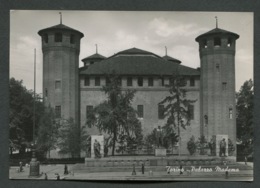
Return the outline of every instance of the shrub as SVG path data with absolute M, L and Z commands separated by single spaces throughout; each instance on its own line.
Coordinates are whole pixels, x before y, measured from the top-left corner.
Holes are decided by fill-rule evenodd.
M 197 150 L 199 147 L 200 153 L 200 155 L 205 155 L 207 152 L 208 147 L 208 143 L 204 135 L 200 136 L 202 137 L 199 137 L 198 143 L 198 147 Z
M 235 148 L 231 140 L 229 138 L 228 140 L 228 155 L 233 155 L 233 154 L 235 150 Z
M 191 155 L 192 155 L 196 152 L 197 148 L 196 141 L 195 143 L 195 138 L 193 135 L 188 142 L 187 144 L 187 148 L 190 154 Z

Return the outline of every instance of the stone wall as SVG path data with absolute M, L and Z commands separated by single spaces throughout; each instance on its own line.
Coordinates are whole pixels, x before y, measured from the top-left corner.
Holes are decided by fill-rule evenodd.
M 158 127 L 158 125 L 164 125 L 166 119 L 162 120 L 158 120 L 158 103 L 162 101 L 165 97 L 169 95 L 168 89 L 164 86 L 160 86 L 159 79 L 154 81 L 154 87 L 148 87 L 148 82 L 147 78 L 144 78 L 144 83 L 143 87 L 137 87 L 137 79 L 133 79 L 133 87 L 129 87 L 137 91 L 132 104 L 135 109 L 137 109 L 137 105 L 144 105 L 144 117 L 138 119 L 141 121 L 144 135 L 150 134 L 153 130 L 153 129 Z M 194 87 L 190 87 L 188 82 L 186 89 L 188 90 L 187 95 L 187 99 L 197 100 L 194 104 L 194 119 L 190 121 L 190 126 L 185 130 L 181 128 L 181 135 L 182 141 L 181 154 L 188 154 L 187 147 L 187 142 L 193 134 L 197 140 L 200 135 L 200 114 L 199 84 L 199 80 L 197 79 Z M 80 109 L 81 121 L 81 125 L 84 126 L 86 121 L 86 106 L 91 105 L 95 106 L 99 104 L 107 98 L 107 97 L 103 91 L 101 91 L 101 86 L 94 86 L 94 77 L 90 79 L 90 86 L 84 86 L 84 78 L 80 79 L 80 83 L 81 89 L 80 94 L 81 98 Z M 95 134 L 99 134 L 98 130 L 95 128 L 88 129 L 87 131 L 89 135 Z M 123 89 L 126 89 L 126 78 L 123 77 L 122 81 Z M 105 78 L 101 78 L 101 85 L 105 85 Z

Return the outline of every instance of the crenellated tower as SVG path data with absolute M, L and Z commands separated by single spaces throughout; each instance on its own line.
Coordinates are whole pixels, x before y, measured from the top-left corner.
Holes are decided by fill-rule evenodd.
M 43 65 L 43 94 L 44 102 L 45 106 L 50 106 L 55 110 L 56 118 L 62 118 L 66 119 L 73 118 L 77 123 L 79 120 L 79 72 L 78 74 L 79 66 L 80 40 L 84 35 L 80 32 L 67 26 L 63 25 L 61 20 L 61 23 L 52 27 L 40 30 L 38 33 L 42 39 Z
M 235 64 L 236 40 L 240 37 L 237 34 L 221 29 L 216 26 L 216 28 L 197 37 L 196 40 L 199 44 L 200 62 L 201 69 L 200 86 L 200 107 L 201 135 L 204 135 L 209 141 L 213 135 L 227 135 L 236 146 L 236 114 L 235 91 Z

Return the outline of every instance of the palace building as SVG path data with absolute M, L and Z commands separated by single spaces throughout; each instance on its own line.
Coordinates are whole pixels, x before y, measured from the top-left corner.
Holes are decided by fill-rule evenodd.
M 97 53 L 83 59 L 84 66 L 79 68 L 80 41 L 84 34 L 61 23 L 59 24 L 39 31 L 38 33 L 42 39 L 43 65 L 43 84 L 44 102 L 46 106 L 51 106 L 55 111 L 57 118 L 73 118 L 79 126 L 85 125 L 88 113 L 97 105 L 107 98 L 101 87 L 109 83 L 106 76 L 114 71 L 121 79 L 122 90 L 131 89 L 137 90 L 132 105 L 136 110 L 141 123 L 144 135 L 150 134 L 155 127 L 163 126 L 166 120 L 162 114 L 163 106 L 159 104 L 166 96 L 170 95 L 169 90 L 166 86 L 169 82 L 170 76 L 178 74 L 184 76 L 187 82 L 186 87 L 188 99 L 197 100 L 190 107 L 191 117 L 190 126 L 185 130 L 181 130 L 182 154 L 188 154 L 187 143 L 192 135 L 197 139 L 203 134 L 208 140 L 215 135 L 227 135 L 232 142 L 236 144 L 235 72 L 235 45 L 239 35 L 216 27 L 210 31 L 199 36 L 193 42 L 198 42 L 198 54 L 200 57 L 200 68 L 196 69 L 189 67 L 183 65 L 181 61 L 167 55 L 163 57 L 142 49 L 134 48 L 124 50 L 116 53 L 109 57 L 105 57 Z M 87 130 L 89 134 L 99 134 L 95 127 Z

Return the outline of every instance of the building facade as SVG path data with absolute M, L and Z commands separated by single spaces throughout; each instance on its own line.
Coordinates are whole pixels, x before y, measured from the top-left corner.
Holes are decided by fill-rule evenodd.
M 184 87 L 187 91 L 187 99 L 195 100 L 191 107 L 191 117 L 190 126 L 185 130 L 181 129 L 181 140 L 182 144 L 181 151 L 182 154 L 188 154 L 187 145 L 188 140 L 193 136 L 197 139 L 203 134 L 209 141 L 212 136 L 219 134 L 225 134 L 236 144 L 235 96 L 235 42 L 239 35 L 217 28 L 197 37 L 196 40 L 199 44 L 199 53 L 201 61 L 201 67 L 196 69 L 185 66 L 178 60 L 167 55 L 162 57 L 150 52 L 136 48 L 133 48 L 119 52 L 107 58 L 97 53 L 83 59 L 84 67 L 78 68 L 79 62 L 80 40 L 84 35 L 80 32 L 62 24 L 38 31 L 42 39 L 43 63 L 43 81 L 44 101 L 45 105 L 54 108 L 57 118 L 73 118 L 81 126 L 85 125 L 88 113 L 96 106 L 108 98 L 102 90 L 103 85 L 108 84 L 107 75 L 113 72 L 120 76 L 121 82 L 122 90 L 131 89 L 137 90 L 132 105 L 136 110 L 141 123 L 144 135 L 150 134 L 154 128 L 165 125 L 166 118 L 162 117 L 161 113 L 163 106 L 159 104 L 165 97 L 169 96 L 169 90 L 166 86 L 169 82 L 169 78 L 173 75 L 181 75 L 186 78 L 187 83 Z M 99 134 L 95 127 L 87 130 L 89 134 Z

